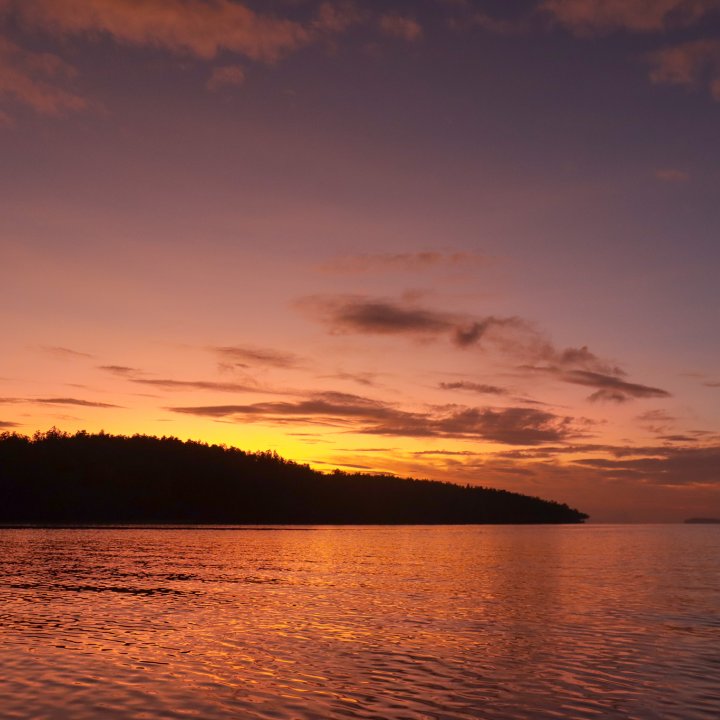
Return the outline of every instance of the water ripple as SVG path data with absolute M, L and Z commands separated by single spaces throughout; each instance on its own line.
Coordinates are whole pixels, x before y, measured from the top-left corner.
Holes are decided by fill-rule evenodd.
M 464 720 L 592 720 L 715 720 L 720 714 L 720 530 L 696 527 L 589 527 L 577 528 L 317 528 L 311 533 L 258 532 L 242 529 L 0 530 L 0 703 L 4 718 L 58 720 L 175 718 L 297 720 L 348 718 Z

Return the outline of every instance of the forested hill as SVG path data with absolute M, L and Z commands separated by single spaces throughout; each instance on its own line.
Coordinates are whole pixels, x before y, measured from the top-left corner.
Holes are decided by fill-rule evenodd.
M 0 524 L 125 524 L 145 523 L 258 524 L 441 524 L 464 523 L 580 523 L 588 516 L 565 505 L 505 491 L 382 475 L 336 472 L 326 474 L 284 459 L 271 452 L 255 453 L 172 438 L 137 435 L 130 437 L 80 432 L 72 436 L 54 430 L 31 438 L 13 433 L 0 434 Z

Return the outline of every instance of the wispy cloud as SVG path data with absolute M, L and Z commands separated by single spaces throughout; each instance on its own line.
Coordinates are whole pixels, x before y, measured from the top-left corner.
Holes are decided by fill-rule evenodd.
M 400 38 L 409 42 L 413 42 L 422 39 L 423 35 L 423 29 L 419 22 L 413 18 L 395 14 L 385 14 L 380 17 L 378 21 L 379 26 L 382 32 L 388 35 Z
M 301 365 L 301 358 L 295 354 L 274 349 L 243 346 L 224 346 L 211 348 L 224 362 L 236 364 L 241 367 L 248 367 L 252 365 L 261 365 L 283 368 L 295 367 Z
M 689 173 L 682 170 L 670 168 L 663 168 L 665 169 L 660 169 L 655 172 L 655 177 L 659 180 L 666 183 L 685 183 L 689 181 L 690 177 Z
M 225 392 L 240 392 L 257 391 L 257 386 L 246 384 L 197 380 L 193 381 L 168 379 L 166 378 L 131 378 L 131 382 L 169 390 L 199 390 Z
M 596 392 L 592 393 L 588 398 L 592 401 L 600 401 L 625 402 L 634 398 L 665 398 L 670 397 L 670 393 L 662 389 L 640 384 L 628 382 L 616 376 L 582 370 L 562 370 L 558 372 L 559 378 L 568 383 L 597 388 Z
M 638 480 L 654 484 L 678 486 L 693 485 L 720 485 L 720 445 L 711 447 L 659 447 L 654 449 L 654 456 L 640 457 L 630 457 L 619 459 L 595 458 L 576 459 L 575 464 L 601 470 L 607 478 Z
M 676 419 L 670 415 L 665 411 L 660 409 L 646 411 L 638 415 L 636 419 L 639 426 L 648 431 L 658 435 L 666 433 L 674 426 Z
M 139 375 L 143 373 L 139 369 L 127 366 L 119 365 L 103 365 L 98 367 L 98 369 L 123 377 Z
M 618 30 L 649 33 L 660 32 L 672 27 L 682 27 L 692 25 L 720 9 L 720 2 L 716 0 L 543 0 L 539 5 L 539 9 L 573 32 L 582 35 L 608 32 Z
M 505 408 L 484 408 L 453 406 L 449 408 L 432 408 L 423 412 L 403 410 L 384 402 L 346 393 L 324 392 L 297 401 L 267 402 L 248 404 L 173 407 L 167 408 L 174 412 L 214 418 L 231 418 L 237 422 L 302 423 L 321 423 L 362 434 L 383 435 L 401 437 L 440 437 L 462 439 L 479 439 L 514 445 L 535 445 L 550 442 L 558 442 L 580 434 L 572 418 L 559 416 L 532 408 L 517 407 Z
M 331 375 L 322 376 L 323 378 L 345 380 L 357 383 L 366 386 L 372 386 L 376 385 L 376 374 L 367 372 L 338 372 Z
M 119 365 L 105 365 L 98 368 L 136 384 L 172 391 L 193 390 L 223 392 L 253 392 L 258 390 L 257 385 L 250 383 L 223 382 L 208 380 L 181 380 L 169 378 L 159 378 L 147 377 L 146 373 L 136 368 Z
M 363 296 L 311 296 L 300 301 L 299 306 L 326 324 L 333 333 L 350 333 L 385 335 L 401 335 L 430 338 L 448 335 L 457 346 L 466 347 L 476 344 L 491 330 L 501 327 L 505 328 L 525 326 L 519 318 L 489 316 L 478 318 L 431 310 L 390 300 L 368 298 Z
M 215 92 L 227 87 L 236 87 L 242 85 L 245 80 L 245 71 L 240 65 L 225 65 L 213 69 L 210 77 L 207 82 L 206 86 L 210 91 Z
M 5 397 L 0 399 L 0 404 L 27 404 L 50 405 L 58 405 L 103 408 L 119 408 L 122 406 L 108 403 L 98 402 L 75 398 L 27 398 Z
M 0 97 L 8 98 L 22 105 L 28 106 L 38 113 L 53 116 L 58 116 L 87 109 L 90 105 L 89 101 L 72 91 L 61 87 L 60 83 L 66 83 L 74 77 L 75 70 L 54 54 L 32 52 L 24 49 L 0 36 Z M 0 16 L 3 9 L 0 5 Z
M 104 35 L 124 44 L 155 47 L 207 60 L 214 58 L 224 51 L 239 54 L 258 61 L 275 62 L 282 56 L 308 44 L 325 32 L 336 32 L 340 25 L 337 12 L 331 15 L 326 11 L 305 22 L 301 22 L 256 12 L 244 4 L 227 0 L 144 0 L 140 2 L 133 0 L 23 0 L 9 4 L 25 24 L 55 34 L 71 36 L 84 36 L 91 39 Z
M 707 87 L 710 94 L 715 100 L 720 100 L 720 40 L 712 39 L 700 39 L 665 48 L 649 55 L 648 60 L 652 68 L 650 74 L 651 81 L 657 84 L 677 85 L 692 88 Z
M 456 347 L 467 349 L 476 346 L 486 349 L 490 348 L 520 364 L 518 369 L 525 372 L 542 373 L 563 382 L 598 388 L 589 398 L 593 401 L 606 400 L 621 402 L 634 398 L 653 398 L 668 397 L 669 393 L 663 389 L 627 381 L 623 370 L 616 365 L 599 357 L 585 346 L 560 349 L 556 347 L 528 321 L 515 316 L 506 317 L 491 315 L 480 317 L 438 311 L 390 300 L 368 298 L 364 296 L 313 296 L 300 301 L 300 307 L 325 324 L 334 334 L 394 335 L 426 339 L 448 338 Z
M 441 389 L 452 390 L 463 390 L 481 394 L 504 395 L 508 394 L 507 389 L 498 386 L 467 381 L 457 381 L 453 382 L 442 382 L 438 385 Z
M 58 346 L 41 346 L 40 349 L 44 352 L 59 358 L 64 359 L 93 358 L 93 356 L 89 353 L 76 350 L 69 348 Z
M 383 253 L 355 255 L 336 258 L 323 264 L 320 269 L 327 272 L 342 274 L 354 274 L 382 272 L 415 272 L 436 269 L 462 269 L 475 268 L 488 265 L 492 262 L 490 258 L 476 253 L 462 252 L 447 253 L 434 251 L 408 253 Z
M 275 13 L 261 13 L 236 0 L 75 0 L 0 0 L 0 19 L 8 19 L 8 25 L 20 30 L 61 40 L 66 47 L 68 38 L 96 41 L 109 38 L 121 45 L 154 48 L 203 61 L 212 60 L 224 54 L 240 56 L 256 62 L 273 63 L 293 52 L 341 33 L 360 18 L 352 3 L 328 0 L 312 4 L 302 18 L 283 17 Z M 70 88 L 76 69 L 55 55 L 27 50 L 0 36 L 0 97 L 10 98 L 42 114 L 58 116 L 99 106 Z M 212 91 L 244 82 L 244 69 L 234 63 L 214 68 L 206 86 Z M 11 125 L 14 121 L 9 115 L 3 114 L 3 125 Z

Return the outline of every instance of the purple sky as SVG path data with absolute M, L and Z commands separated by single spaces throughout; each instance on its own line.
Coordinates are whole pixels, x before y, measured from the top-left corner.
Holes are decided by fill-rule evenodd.
M 309 0 L 0 0 L 0 275 L 3 352 L 0 358 L 0 428 L 25 433 L 49 429 L 166 434 L 277 452 L 315 467 L 377 470 L 506 488 L 568 502 L 600 521 L 664 521 L 720 513 L 719 216 L 720 0 L 598 0 L 317 2 Z

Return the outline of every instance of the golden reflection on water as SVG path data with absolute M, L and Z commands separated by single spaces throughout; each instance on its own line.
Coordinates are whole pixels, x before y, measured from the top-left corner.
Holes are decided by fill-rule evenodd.
M 486 527 L 384 527 L 263 530 L 242 529 L 0 530 L 0 705 L 5 719 L 166 718 L 396 718 L 487 719 L 558 718 L 716 719 L 720 705 L 720 529 L 713 527 L 668 526 Z

